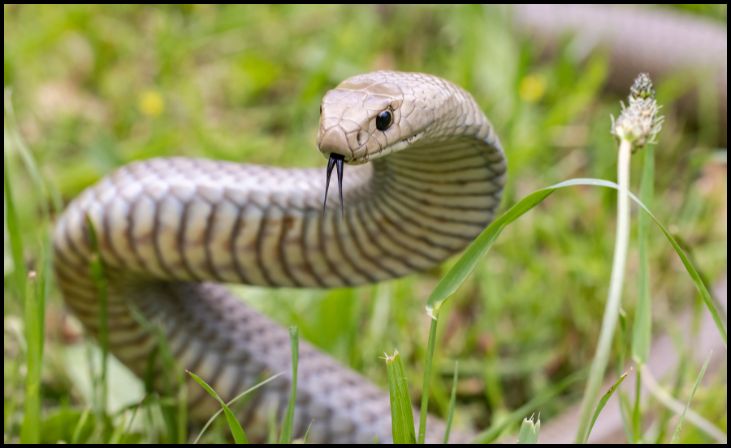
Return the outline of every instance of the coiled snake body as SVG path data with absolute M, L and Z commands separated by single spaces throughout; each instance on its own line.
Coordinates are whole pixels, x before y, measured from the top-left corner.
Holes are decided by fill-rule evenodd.
M 109 350 L 137 374 L 151 379 L 158 389 L 166 386 L 159 355 L 158 327 L 178 365 L 203 377 L 226 400 L 261 380 L 266 373 L 290 372 L 289 333 L 233 297 L 220 283 L 228 282 L 272 286 L 331 287 L 365 284 L 425 270 L 464 248 L 491 220 L 498 205 L 506 173 L 506 160 L 491 125 L 468 93 L 441 78 L 417 73 L 376 72 L 350 78 L 324 96 L 317 145 L 325 155 L 337 155 L 350 164 L 343 186 L 344 205 L 332 200 L 323 214 L 324 177 L 321 170 L 276 168 L 185 158 L 154 159 L 125 166 L 87 190 L 70 205 L 57 224 L 54 240 L 56 271 L 65 300 L 91 334 L 99 335 L 99 292 L 90 273 L 90 263 L 97 251 L 104 263 L 108 287 Z M 295 431 L 300 436 L 311 423 L 308 441 L 353 443 L 391 440 L 389 400 L 381 389 L 304 343 L 300 353 Z M 289 385 L 288 373 L 267 385 L 246 407 L 246 429 L 253 434 L 265 430 L 269 412 L 286 407 Z M 188 397 L 193 415 L 209 416 L 218 406 L 200 387 L 189 385 Z M 441 426 L 437 422 L 428 427 L 437 436 Z

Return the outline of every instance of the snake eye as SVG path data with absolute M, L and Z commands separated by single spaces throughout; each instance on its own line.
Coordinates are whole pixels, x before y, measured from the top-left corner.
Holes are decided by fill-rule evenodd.
M 385 131 L 391 126 L 393 117 L 392 118 L 392 113 L 388 110 L 384 110 L 377 115 L 376 120 L 376 128 L 381 131 Z

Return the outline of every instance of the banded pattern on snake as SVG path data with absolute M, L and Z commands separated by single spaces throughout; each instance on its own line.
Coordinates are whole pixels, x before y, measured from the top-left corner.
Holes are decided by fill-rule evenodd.
M 337 155 L 350 165 L 343 186 L 344 205 L 332 200 L 324 214 L 321 201 L 325 187 L 320 169 L 285 169 L 185 158 L 154 159 L 127 165 L 89 189 L 71 203 L 57 224 L 54 240 L 56 272 L 65 300 L 92 334 L 99 334 L 99 296 L 88 266 L 95 255 L 90 236 L 91 222 L 108 280 L 109 345 L 112 352 L 136 374 L 152 378 L 157 388 L 166 387 L 157 353 L 159 341 L 155 328 L 160 329 L 178 365 L 202 376 L 226 400 L 261 380 L 265 374 L 291 370 L 288 333 L 239 301 L 222 286 L 210 282 L 230 282 L 270 286 L 331 287 L 365 284 L 429 269 L 464 248 L 491 220 L 498 206 L 506 173 L 506 159 L 491 125 L 468 92 L 443 79 L 424 74 L 381 71 L 352 77 L 324 96 L 317 144 L 323 155 Z M 311 423 L 308 439 L 313 442 L 363 442 L 391 440 L 389 398 L 375 386 L 304 343 L 300 355 L 295 433 L 301 436 Z M 266 386 L 247 406 L 245 419 L 249 433 L 261 432 L 272 409 L 282 412 L 287 400 L 290 378 L 284 375 Z M 188 395 L 193 415 L 209 416 L 218 406 L 203 390 L 191 383 Z M 433 438 L 441 436 L 441 423 L 428 425 Z

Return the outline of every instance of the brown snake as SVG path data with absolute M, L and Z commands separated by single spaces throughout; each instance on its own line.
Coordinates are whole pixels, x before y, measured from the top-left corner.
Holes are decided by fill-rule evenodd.
M 290 371 L 288 332 L 235 299 L 224 287 L 209 282 L 230 282 L 271 286 L 332 287 L 365 284 L 428 269 L 465 247 L 491 220 L 499 203 L 506 172 L 505 158 L 491 126 L 468 93 L 441 78 L 417 73 L 377 72 L 349 78 L 323 98 L 318 146 L 324 154 L 340 154 L 351 166 L 343 185 L 344 213 L 323 212 L 321 200 L 325 187 L 321 170 L 275 168 L 183 158 L 155 159 L 127 165 L 86 191 L 69 206 L 55 228 L 56 271 L 66 301 L 93 335 L 99 332 L 98 292 L 88 274 L 92 251 L 86 217 L 93 223 L 100 255 L 108 269 L 109 349 L 138 375 L 145 376 L 151 354 L 157 347 L 156 337 L 135 315 L 133 309 L 161 329 L 178 364 L 202 377 L 227 399 L 259 382 L 266 373 Z M 379 389 L 308 345 L 301 344 L 295 433 L 301 435 L 311 423 L 310 442 L 346 442 L 389 441 L 391 434 L 388 398 Z M 290 380 L 284 377 L 273 382 L 249 404 L 245 419 L 252 431 L 263 428 L 272 405 L 281 410 L 286 403 Z M 205 418 L 216 409 L 216 404 L 196 385 L 188 393 L 194 415 Z
M 464 248 L 492 219 L 499 203 L 507 168 L 503 152 L 490 123 L 467 92 L 441 78 L 417 73 L 375 72 L 350 78 L 324 96 L 317 147 L 327 156 L 337 155 L 350 165 L 342 184 L 343 203 L 333 197 L 323 215 L 324 180 L 320 169 L 286 169 L 184 158 L 153 159 L 125 166 L 87 190 L 69 205 L 56 226 L 54 240 L 56 273 L 65 300 L 91 334 L 99 336 L 99 295 L 88 270 L 94 254 L 86 218 L 93 224 L 108 283 L 109 344 L 111 352 L 139 376 L 153 379 L 156 388 L 168 387 L 157 353 L 160 331 L 179 366 L 201 375 L 226 400 L 275 372 L 288 372 L 263 388 L 245 407 L 244 424 L 250 435 L 263 437 L 271 410 L 283 411 L 289 392 L 290 351 L 288 332 L 248 307 L 217 283 L 242 283 L 267 286 L 322 287 L 351 286 L 375 282 L 429 269 Z M 295 433 L 301 436 L 310 424 L 309 442 L 352 442 L 391 441 L 389 397 L 375 385 L 303 342 L 300 351 Z M 188 397 L 193 415 L 204 419 L 219 407 L 199 386 L 189 383 Z M 438 440 L 443 432 L 441 422 L 429 423 L 429 439 Z

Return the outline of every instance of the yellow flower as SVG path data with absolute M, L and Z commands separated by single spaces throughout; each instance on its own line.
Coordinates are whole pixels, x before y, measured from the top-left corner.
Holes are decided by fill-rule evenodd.
M 544 96 L 546 89 L 546 81 L 544 75 L 534 74 L 529 74 L 520 81 L 519 90 L 520 98 L 525 101 L 533 103 L 539 101 Z
M 138 108 L 143 115 L 154 118 L 160 115 L 164 110 L 164 100 L 161 94 L 155 90 L 145 90 L 138 96 Z

